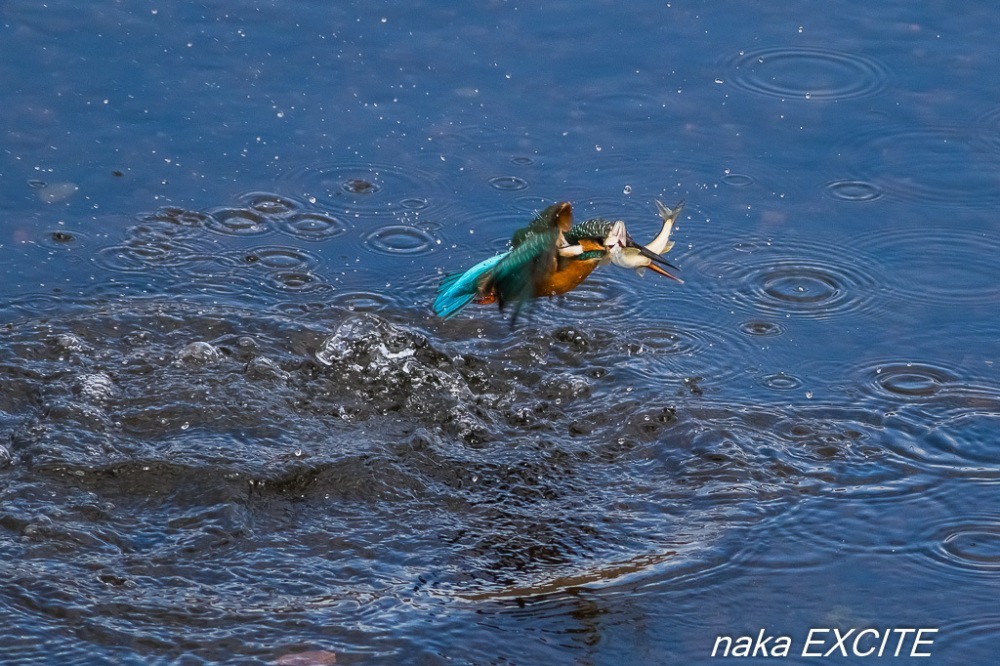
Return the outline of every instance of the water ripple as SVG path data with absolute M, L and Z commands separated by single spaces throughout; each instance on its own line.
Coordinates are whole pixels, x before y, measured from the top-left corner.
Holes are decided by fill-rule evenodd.
M 761 383 L 769 388 L 785 391 L 800 388 L 803 384 L 802 380 L 797 377 L 782 372 L 774 374 L 768 375 L 761 378 Z
M 355 161 L 340 161 L 307 165 L 291 170 L 282 179 L 283 187 L 311 202 L 317 203 L 325 209 L 365 216 L 390 213 L 398 209 L 419 210 L 425 207 L 448 207 L 447 201 L 454 195 L 440 173 L 412 164 L 402 165 Z M 426 202 L 425 206 L 414 208 L 414 202 Z
M 378 292 L 361 290 L 339 291 L 328 299 L 329 303 L 334 306 L 343 308 L 351 312 L 377 312 L 385 309 L 393 305 L 392 299 Z
M 688 392 L 699 394 L 707 388 L 716 386 L 727 379 L 757 372 L 759 368 L 753 361 L 753 340 L 739 333 L 738 329 L 714 322 L 696 321 L 674 315 L 664 322 L 636 324 L 634 318 L 624 330 L 623 347 L 629 360 L 619 360 L 618 364 L 657 386 L 666 378 L 684 378 Z M 734 354 L 741 362 L 721 362 L 722 355 Z
M 430 233 L 419 227 L 401 224 L 394 224 L 381 227 L 368 234 L 365 239 L 366 245 L 370 248 L 382 254 L 393 255 L 418 255 L 431 253 L 440 244 L 440 240 Z
M 247 268 L 262 270 L 260 285 L 270 291 L 279 293 L 312 294 L 329 292 L 334 288 L 314 270 L 320 263 L 319 257 L 298 248 L 282 246 L 263 246 L 229 253 L 225 257 L 230 267 L 230 277 Z
M 592 95 L 583 90 L 581 94 L 574 96 L 578 101 L 579 113 L 586 115 L 593 115 L 597 118 L 610 121 L 615 124 L 630 125 L 637 122 L 649 121 L 658 113 L 662 112 L 663 103 L 651 94 L 635 91 L 601 92 Z
M 982 144 L 990 150 L 1000 152 L 1000 106 L 987 112 L 977 119 L 975 126 L 976 137 Z
M 123 244 L 102 248 L 95 253 L 92 260 L 97 265 L 111 271 L 127 273 L 143 273 L 157 268 L 166 269 L 176 268 L 189 264 L 200 255 L 200 249 L 197 245 L 175 240 L 160 239 L 160 240 L 143 242 L 133 241 Z
M 1000 633 L 1000 615 L 994 612 L 984 613 L 983 611 L 975 612 L 966 609 L 964 612 L 966 619 L 959 621 L 942 621 L 939 637 L 935 640 L 935 648 L 946 654 L 961 655 L 963 663 L 990 663 L 996 656 L 996 638 Z
M 879 61 L 861 55 L 828 49 L 791 46 L 780 46 L 740 52 L 723 63 L 731 71 L 728 80 L 734 87 L 755 94 L 783 99 L 829 101 L 849 99 L 875 94 L 883 89 L 888 78 L 888 71 Z
M 839 150 L 855 172 L 853 180 L 865 183 L 873 191 L 906 201 L 955 208 L 992 208 L 1000 204 L 1000 188 L 996 188 L 996 175 L 1000 166 L 1000 154 L 982 147 L 977 141 L 974 131 L 966 127 L 946 126 L 886 127 L 864 133 L 851 139 Z
M 319 259 L 314 255 L 298 248 L 283 246 L 261 246 L 246 250 L 242 250 L 237 253 L 230 253 L 234 257 L 238 257 L 240 262 L 251 265 L 259 265 L 265 268 L 279 270 L 310 269 L 316 267 L 319 263 Z
M 311 241 L 324 241 L 341 235 L 347 231 L 349 225 L 339 218 L 322 212 L 295 212 L 278 221 L 278 227 L 285 233 L 299 239 Z
M 528 188 L 528 182 L 522 178 L 515 176 L 497 176 L 488 180 L 489 185 L 495 189 L 506 191 L 516 191 Z
M 952 305 L 980 306 L 1000 299 L 1000 280 L 995 279 L 1000 273 L 1000 237 L 985 230 L 979 231 L 962 226 L 937 224 L 901 225 L 897 224 L 856 237 L 853 241 L 858 250 L 878 256 L 887 276 L 881 284 L 913 303 L 931 302 Z
M 825 188 L 825 193 L 832 198 L 846 201 L 861 202 L 873 201 L 881 197 L 883 193 L 877 185 L 861 180 L 839 180 L 828 183 Z
M 728 185 L 739 188 L 743 188 L 752 185 L 756 182 L 755 178 L 749 175 L 736 173 L 727 173 L 722 176 L 722 181 Z
M 209 216 L 206 223 L 206 229 L 222 235 L 247 237 L 264 235 L 274 232 L 273 222 L 266 216 L 250 208 L 226 207 L 220 207 L 207 210 Z
M 282 270 L 268 273 L 262 283 L 264 287 L 282 293 L 307 294 L 311 295 L 331 293 L 334 289 L 324 278 L 317 273 L 305 270 Z
M 40 246 L 54 250 L 67 251 L 76 249 L 87 246 L 90 239 L 89 234 L 80 231 L 62 228 L 48 230 L 42 233 L 38 242 Z
M 938 392 L 951 383 L 958 381 L 958 375 L 947 368 L 924 363 L 897 361 L 880 361 L 864 367 L 860 373 L 862 389 L 874 396 L 891 400 L 894 403 L 900 400 L 909 401 L 917 401 L 933 398 Z
M 909 478 L 892 478 L 874 479 L 866 486 L 845 486 L 842 492 L 822 496 L 793 507 L 790 512 L 779 519 L 776 529 L 793 542 L 795 550 L 820 559 L 852 553 L 893 555 L 904 566 L 911 568 L 919 564 L 921 552 L 929 547 L 924 541 L 914 538 L 912 522 L 900 519 L 901 515 L 920 515 L 922 521 L 946 520 L 948 498 L 931 477 L 909 471 Z
M 932 556 L 939 562 L 968 571 L 973 571 L 992 579 L 996 574 L 1000 573 L 1000 516 L 985 516 L 980 519 L 964 515 L 962 518 L 937 530 L 931 537 L 933 545 Z
M 739 242 L 731 248 L 719 247 L 713 252 L 723 255 L 728 252 L 740 253 L 738 260 L 720 262 L 718 273 L 736 284 L 735 300 L 738 306 L 756 314 L 791 315 L 822 319 L 834 318 L 872 309 L 881 283 L 873 268 L 878 263 L 858 252 L 842 253 L 835 259 L 831 257 L 831 248 L 811 240 L 798 242 L 793 246 L 780 246 L 769 241 L 752 240 Z
M 281 216 L 302 210 L 302 204 L 296 200 L 277 194 L 265 192 L 251 192 L 240 195 L 237 199 L 249 208 L 264 216 Z
M 749 320 L 740 325 L 740 330 L 747 335 L 758 337 L 772 337 L 784 334 L 784 327 L 779 323 L 761 320 Z
M 517 210 L 532 214 L 536 214 L 551 204 L 555 203 L 555 200 L 540 196 L 530 195 L 522 195 L 513 199 L 514 206 Z

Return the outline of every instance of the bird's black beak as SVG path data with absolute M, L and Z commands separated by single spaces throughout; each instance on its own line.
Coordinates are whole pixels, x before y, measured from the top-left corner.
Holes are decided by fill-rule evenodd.
M 629 236 L 627 239 L 626 246 L 636 248 L 641 255 L 646 257 L 651 260 L 650 268 L 655 272 L 680 282 L 684 281 L 664 270 L 654 264 L 659 264 L 670 268 L 679 271 L 680 269 L 668 261 L 661 255 L 654 252 L 642 245 L 637 243 Z

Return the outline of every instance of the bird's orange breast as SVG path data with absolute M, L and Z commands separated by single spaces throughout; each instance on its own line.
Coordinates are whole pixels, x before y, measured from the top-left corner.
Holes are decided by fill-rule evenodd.
M 555 269 L 543 277 L 536 286 L 534 295 L 537 297 L 558 295 L 566 293 L 574 289 L 587 278 L 600 262 L 600 259 L 582 259 L 570 257 L 572 258 L 561 258 L 555 262 Z M 599 243 L 585 239 L 580 243 L 585 251 L 603 250 L 603 246 Z

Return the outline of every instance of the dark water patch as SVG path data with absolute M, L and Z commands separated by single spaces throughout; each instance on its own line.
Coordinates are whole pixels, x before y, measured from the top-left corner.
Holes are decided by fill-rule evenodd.
M 972 130 L 964 126 L 943 125 L 911 127 L 890 126 L 868 131 L 853 138 L 840 150 L 855 172 L 856 179 L 870 184 L 890 197 L 903 201 L 959 209 L 995 207 L 1000 201 L 1000 192 L 995 186 L 997 173 L 1000 168 L 1000 154 L 978 144 Z
M 91 239 L 90 234 L 77 230 L 62 228 L 45 230 L 38 238 L 39 245 L 48 249 L 62 252 L 71 251 L 87 247 L 91 244 Z
M 790 100 L 838 101 L 871 95 L 880 92 L 886 84 L 889 72 L 879 61 L 859 54 L 821 48 L 793 46 L 778 46 L 767 48 L 743 51 L 725 60 L 723 64 L 730 72 L 723 81 L 739 89 L 758 95 Z
M 375 182 L 361 178 L 355 178 L 344 181 L 341 186 L 344 191 L 353 194 L 374 194 L 381 190 L 381 185 Z
M 772 337 L 782 335 L 785 329 L 781 324 L 774 322 L 762 320 L 749 320 L 739 325 L 740 330 L 747 335 L 758 337 Z
M 885 276 L 882 284 L 909 301 L 972 306 L 978 306 L 1000 298 L 1000 282 L 993 277 L 1000 274 L 1000 238 L 986 231 L 955 225 L 914 224 L 905 226 L 895 225 L 861 235 L 852 241 L 861 250 L 868 254 L 877 253 L 884 268 Z
M 526 189 L 529 185 L 525 179 L 515 176 L 498 176 L 489 179 L 488 184 L 495 189 L 503 191 L 516 191 Z
M 65 604 L 86 608 L 92 623 L 117 636 L 157 640 L 156 652 L 173 650 L 174 642 L 156 629 L 166 615 L 185 628 L 186 650 L 205 655 L 219 630 L 231 635 L 248 626 L 284 631 L 302 622 L 352 623 L 357 633 L 333 632 L 338 646 L 370 652 L 417 608 L 431 616 L 459 600 L 474 604 L 538 599 L 561 605 L 576 593 L 679 581 L 704 592 L 739 571 L 750 532 L 808 498 L 838 493 L 880 495 L 880 488 L 903 482 L 912 468 L 882 447 L 885 438 L 901 436 L 865 412 L 831 405 L 812 409 L 713 402 L 708 394 L 656 390 L 683 386 L 668 359 L 711 367 L 710 351 L 754 341 L 735 327 L 726 337 L 711 339 L 707 325 L 630 328 L 538 324 L 518 329 L 498 348 L 496 338 L 432 339 L 411 324 L 328 308 L 301 308 L 291 315 L 195 304 L 131 302 L 49 322 L 22 321 L 11 339 L 15 352 L 4 412 L 21 414 L 10 439 L 9 498 L 23 495 L 28 478 L 41 485 L 47 507 L 53 505 L 50 491 L 116 507 L 93 515 L 49 514 L 50 527 L 33 528 L 36 544 L 29 561 L 66 573 Z M 608 378 L 630 366 L 652 378 L 634 385 Z M 18 531 L 38 521 L 29 509 L 6 521 Z M 43 589 L 38 568 L 23 579 L 25 589 Z M 242 648 L 256 654 L 267 646 L 248 637 Z M 70 546 L 86 575 L 64 557 Z
M 824 190 L 826 195 L 832 198 L 840 200 L 856 202 L 864 202 L 873 201 L 881 197 L 883 193 L 879 187 L 875 184 L 860 180 L 839 180 L 827 183 Z

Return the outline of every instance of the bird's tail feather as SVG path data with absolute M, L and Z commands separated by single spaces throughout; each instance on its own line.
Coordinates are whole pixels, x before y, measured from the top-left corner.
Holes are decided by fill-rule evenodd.
M 477 296 L 482 279 L 507 253 L 503 253 L 485 260 L 462 273 L 456 273 L 448 275 L 441 280 L 433 307 L 436 314 L 444 318 L 450 318 L 456 314 Z

